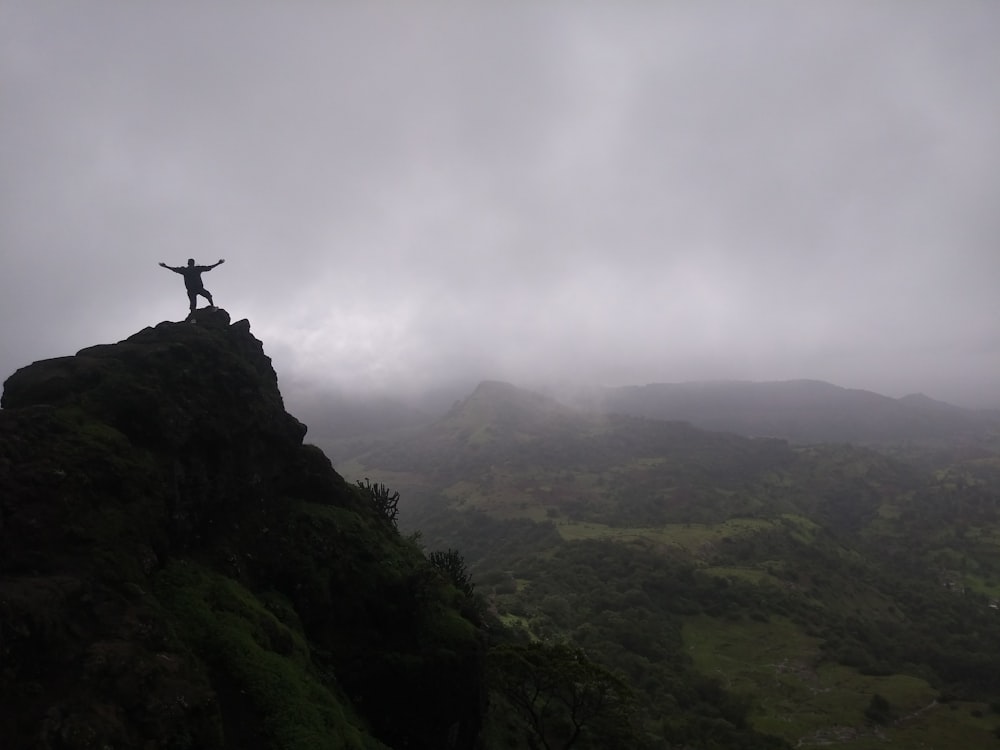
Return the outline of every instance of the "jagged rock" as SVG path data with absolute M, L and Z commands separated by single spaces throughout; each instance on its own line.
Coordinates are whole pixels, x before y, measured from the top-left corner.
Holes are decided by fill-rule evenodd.
M 403 540 L 332 467 L 320 450 L 303 444 L 306 427 L 285 411 L 274 370 L 246 320 L 231 324 L 225 310 L 202 309 L 190 321 L 158 324 L 116 344 L 88 347 L 75 356 L 46 360 L 18 370 L 5 383 L 0 412 L 0 735 L 3 748 L 272 748 L 357 747 L 472 748 L 482 714 L 481 645 L 477 627 L 462 617 L 449 587 L 435 575 L 416 546 Z
M 229 325 L 231 320 L 228 312 L 223 309 L 215 307 L 205 307 L 196 309 L 190 313 L 186 321 L 212 328 L 222 329 Z

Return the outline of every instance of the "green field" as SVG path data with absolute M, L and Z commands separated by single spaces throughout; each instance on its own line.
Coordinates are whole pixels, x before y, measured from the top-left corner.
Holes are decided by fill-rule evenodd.
M 697 557 L 707 548 L 719 543 L 725 539 L 754 534 L 764 530 L 774 528 L 778 521 L 766 519 L 734 518 L 718 524 L 687 523 L 683 524 L 667 524 L 655 527 L 620 527 L 594 523 L 563 521 L 556 523 L 559 534 L 567 541 L 604 538 L 626 540 L 641 538 L 660 544 L 677 547 Z
M 683 627 L 684 646 L 700 672 L 718 678 L 727 689 L 752 698 L 754 705 L 751 716 L 755 729 L 783 737 L 797 747 L 864 750 L 891 746 L 909 748 L 979 748 L 1000 746 L 992 731 L 1000 724 L 1000 717 L 983 704 L 956 702 L 946 704 L 938 702 L 938 692 L 922 679 L 905 675 L 866 676 L 851 668 L 823 661 L 818 639 L 808 636 L 789 620 L 773 616 L 769 622 L 744 621 L 732 622 L 704 616 L 688 618 Z M 883 696 L 891 705 L 893 718 L 883 726 L 867 721 L 864 713 L 874 693 Z

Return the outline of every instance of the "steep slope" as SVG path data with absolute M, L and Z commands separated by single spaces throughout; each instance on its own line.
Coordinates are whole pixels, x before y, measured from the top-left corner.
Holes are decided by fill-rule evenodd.
M 5 384 L 0 415 L 0 735 L 4 748 L 92 748 L 470 748 L 475 743 L 482 712 L 482 648 L 477 626 L 461 615 L 462 598 L 356 487 L 348 485 L 318 450 L 302 443 L 306 428 L 284 410 L 275 373 L 246 320 L 230 325 L 226 311 L 202 310 L 193 323 L 161 323 L 117 344 L 99 346 L 20 369 Z

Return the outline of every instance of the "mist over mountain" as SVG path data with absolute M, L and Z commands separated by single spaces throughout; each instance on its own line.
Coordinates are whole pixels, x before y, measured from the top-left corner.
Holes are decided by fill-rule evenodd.
M 673 420 L 685 420 L 704 428 L 748 435 L 775 436 L 798 442 L 834 442 L 881 443 L 981 436 L 1000 427 L 1000 413 L 962 408 L 916 393 L 896 399 L 865 390 L 843 388 L 823 381 L 795 380 L 778 382 L 725 381 L 678 383 L 584 390 L 566 395 L 568 402 L 594 410 Z
M 0 10 L 0 248 L 0 630 L 0 750 L 755 750 L 997 747 L 1000 736 L 1000 251 L 1000 85 L 1000 2 L 895 4 L 826 0 L 759 3 L 68 3 L 4 0 Z M 206 276 L 205 299 L 239 313 L 202 309 L 184 323 L 186 282 L 171 271 L 190 257 Z
M 475 404 L 483 393 L 519 390 L 526 404 L 508 407 L 524 411 L 543 393 L 555 402 L 586 412 L 688 422 L 703 429 L 753 436 L 782 438 L 797 443 L 841 442 L 880 445 L 948 443 L 952 451 L 962 446 L 974 453 L 977 444 L 995 439 L 1000 430 L 1000 411 L 963 408 L 916 393 L 896 399 L 866 390 L 844 388 L 821 380 L 768 381 L 719 381 L 651 384 L 622 387 L 542 386 L 537 391 L 495 381 L 483 381 L 478 385 L 457 384 L 421 397 L 369 397 L 319 390 L 308 395 L 296 394 L 297 411 L 309 415 L 314 437 L 331 455 L 344 457 L 357 450 L 359 439 L 373 439 L 382 434 L 426 427 L 469 398 Z M 556 411 L 553 404 L 541 409 L 540 403 L 535 419 Z

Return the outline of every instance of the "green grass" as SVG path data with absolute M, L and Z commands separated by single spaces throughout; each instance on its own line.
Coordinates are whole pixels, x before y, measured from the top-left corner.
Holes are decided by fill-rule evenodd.
M 949 704 L 938 704 L 924 712 L 900 722 L 891 729 L 889 735 L 897 747 L 933 750 L 956 748 L 992 748 L 1000 746 L 1000 741 L 993 732 L 1000 723 L 1000 717 L 990 713 L 989 708 L 981 704 L 961 702 Z M 884 750 L 885 745 L 869 744 L 852 746 L 863 750 Z M 973 716 L 974 711 L 979 712 L 981 716 Z
M 746 567 L 735 567 L 711 566 L 702 569 L 702 572 L 712 576 L 721 578 L 742 580 L 754 584 L 768 583 L 780 585 L 782 580 L 761 569 Z
M 853 668 L 821 661 L 820 639 L 808 636 L 791 621 L 776 617 L 767 622 L 721 620 L 705 616 L 689 617 L 683 626 L 684 647 L 699 671 L 720 680 L 726 688 L 754 699 L 751 721 L 757 730 L 781 736 L 797 747 L 823 747 L 833 750 L 865 750 L 889 747 L 922 748 L 969 748 L 992 747 L 1000 743 L 990 732 L 1000 723 L 1000 717 L 990 715 L 988 707 L 971 703 L 944 705 L 936 703 L 937 691 L 924 680 L 906 675 L 876 676 L 863 675 Z M 894 721 L 878 728 L 866 720 L 864 713 L 873 694 L 885 696 L 892 708 Z
M 990 598 L 1000 600 L 1000 582 L 994 577 L 987 578 L 979 575 L 970 574 L 963 577 L 962 583 L 970 590 L 985 595 Z
M 789 529 L 791 537 L 796 540 L 807 544 L 814 541 L 821 528 L 818 524 L 804 516 L 786 513 L 780 516 L 782 523 L 786 529 Z
M 526 632 L 530 633 L 530 626 L 528 618 L 520 615 L 506 613 L 500 616 L 501 622 L 506 626 L 515 630 Z
M 725 538 L 753 534 L 774 527 L 777 521 L 764 519 L 734 518 L 718 524 L 669 524 L 653 527 L 614 527 L 596 523 L 576 522 L 567 521 L 557 524 L 558 531 L 565 541 L 605 538 L 624 541 L 639 538 L 647 539 L 656 543 L 679 547 L 696 556 L 707 546 L 720 542 Z
M 157 583 L 158 593 L 168 608 L 179 620 L 181 635 L 190 647 L 230 675 L 251 700 L 274 746 L 283 750 L 361 750 L 380 746 L 364 735 L 348 716 L 345 709 L 312 671 L 304 637 L 281 622 L 250 592 L 234 581 L 192 563 L 175 562 L 160 573 Z

